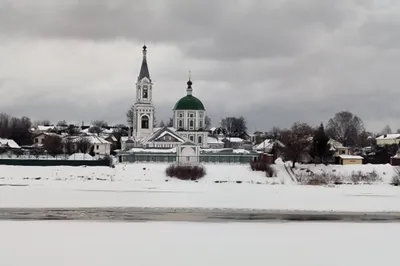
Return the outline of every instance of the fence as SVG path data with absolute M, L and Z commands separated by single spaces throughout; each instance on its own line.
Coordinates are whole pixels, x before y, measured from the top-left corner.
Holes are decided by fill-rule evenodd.
M 193 157 L 189 156 L 185 157 L 185 161 L 191 162 L 199 160 L 202 163 L 231 163 L 246 164 L 258 157 L 258 155 L 251 154 L 200 154 L 199 158 L 194 156 Z M 136 162 L 144 162 L 167 163 L 173 163 L 177 161 L 177 155 L 174 153 L 168 154 L 164 154 L 144 153 L 142 154 L 137 153 L 133 154 L 127 154 L 119 155 L 119 162 L 133 163 Z
M 48 159 L 44 160 L 38 159 L 0 159 L 0 165 L 5 165 L 28 166 L 110 166 L 110 161 L 105 159 L 97 160 L 52 160 Z
M 83 161 L 90 160 L 98 160 L 102 158 L 98 156 L 92 156 L 88 154 L 71 154 L 73 155 L 64 154 L 53 156 L 49 154 L 34 154 L 26 153 L 22 154 L 6 153 L 2 153 L 4 154 L 0 154 L 0 159 L 4 159 L 23 160 L 75 160 L 79 160 Z
M 60 155 L 54 156 L 46 154 L 35 155 L 27 153 L 28 154 L 22 154 L 4 153 L 0 155 L 0 165 L 7 165 L 30 166 L 110 166 L 110 160 L 97 157 L 93 157 L 87 154 Z

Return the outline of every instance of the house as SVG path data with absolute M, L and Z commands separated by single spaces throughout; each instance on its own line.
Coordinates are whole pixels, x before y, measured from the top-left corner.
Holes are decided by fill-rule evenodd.
M 253 150 L 257 151 L 261 151 L 265 153 L 270 153 L 272 150 L 274 146 L 274 143 L 280 147 L 282 148 L 286 146 L 280 141 L 278 140 L 269 139 L 265 139 L 262 143 L 253 146 Z
M 338 158 L 338 163 L 342 165 L 355 165 L 362 164 L 363 162 L 363 157 L 354 155 L 340 155 L 336 158 Z
M 66 136 L 63 140 L 65 143 L 68 139 L 72 142 L 72 150 L 76 152 L 80 152 L 79 149 L 79 142 L 83 139 L 89 140 L 90 144 L 89 151 L 93 149 L 93 152 L 97 155 L 110 155 L 111 153 L 111 146 L 112 144 L 103 138 L 101 137 L 96 136 L 92 135 L 94 136 Z M 65 148 L 64 147 L 64 152 L 66 152 Z
M 393 166 L 400 166 L 400 148 L 395 155 L 390 158 L 390 164 Z
M 217 137 L 212 136 L 208 136 L 207 138 L 208 148 L 213 149 L 220 149 L 224 148 L 224 142 L 222 141 Z
M 124 151 L 130 150 L 135 147 L 135 142 L 133 138 L 133 137 L 126 136 L 122 136 L 121 139 L 121 150 Z
M 186 139 L 177 134 L 175 128 L 168 127 L 165 127 L 161 128 L 155 128 L 155 132 L 151 135 L 146 138 L 144 138 L 142 142 L 146 148 L 164 148 L 168 149 L 173 148 L 186 142 Z
M 237 137 L 224 137 L 226 138 L 222 139 L 222 142 L 224 142 L 224 146 L 225 148 L 242 149 L 244 145 L 245 141 L 244 139 Z
M 0 148 L 11 149 L 21 149 L 21 148 L 14 140 L 10 139 L 0 138 Z
M 349 148 L 344 146 L 343 145 L 343 144 L 333 139 L 329 139 L 328 143 L 330 146 L 330 150 L 334 152 L 334 157 L 341 155 L 349 155 Z
M 56 136 L 63 137 L 60 135 L 55 133 L 47 132 L 41 132 L 43 133 L 39 133 L 33 136 L 33 142 L 34 146 L 39 147 L 41 147 L 43 145 L 44 141 L 47 136 Z
M 376 142 L 378 146 L 392 145 L 395 144 L 399 145 L 400 141 L 400 134 L 385 134 L 376 138 Z
M 263 142 L 261 141 L 267 137 L 265 133 L 263 132 L 257 131 L 255 132 L 254 133 L 250 135 L 250 141 L 253 143 L 258 143 Z
M 87 138 L 93 146 L 93 150 L 95 154 L 100 155 L 110 155 L 111 151 L 111 143 L 106 140 L 103 138 L 96 136 L 88 136 L 84 137 Z

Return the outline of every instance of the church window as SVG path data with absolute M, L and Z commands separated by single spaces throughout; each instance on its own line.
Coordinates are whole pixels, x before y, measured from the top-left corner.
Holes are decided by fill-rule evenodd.
M 201 144 L 202 142 L 202 137 L 200 136 L 198 136 L 198 143 Z
M 194 127 L 194 121 L 192 120 L 190 120 L 190 127 Z
M 148 91 L 147 87 L 144 87 L 143 90 L 143 98 L 146 99 L 148 98 Z
M 189 137 L 190 141 L 194 141 L 194 136 L 192 135 Z
M 181 128 L 183 127 L 183 123 L 182 120 L 179 120 L 178 125 L 179 123 L 178 127 Z
M 190 116 L 192 119 L 194 116 L 194 114 L 191 113 Z
M 147 117 L 146 115 L 142 117 L 141 120 L 141 128 L 144 129 L 148 129 L 149 127 L 149 120 L 148 115 Z
M 202 128 L 203 128 L 203 121 L 201 119 L 199 122 L 199 127 Z
M 179 116 L 180 117 L 182 118 L 183 117 L 183 113 L 180 113 Z

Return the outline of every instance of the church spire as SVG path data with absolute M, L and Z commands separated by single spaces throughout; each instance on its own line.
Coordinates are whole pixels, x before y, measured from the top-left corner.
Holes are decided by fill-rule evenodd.
M 189 79 L 187 83 L 188 87 L 187 88 L 187 95 L 190 95 L 191 97 L 193 89 L 192 88 L 192 84 L 193 84 L 191 80 L 191 72 L 189 69 Z
M 147 53 L 147 47 L 145 44 L 143 47 L 143 58 L 141 67 L 140 72 L 138 79 L 139 81 L 146 77 L 150 80 L 150 76 L 147 63 L 147 57 L 146 59 Z

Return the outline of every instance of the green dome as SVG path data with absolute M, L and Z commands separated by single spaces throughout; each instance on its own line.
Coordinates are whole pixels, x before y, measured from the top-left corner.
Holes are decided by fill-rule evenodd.
M 176 104 L 174 108 L 174 110 L 205 110 L 203 103 L 197 98 L 191 95 L 187 95 L 179 100 Z

